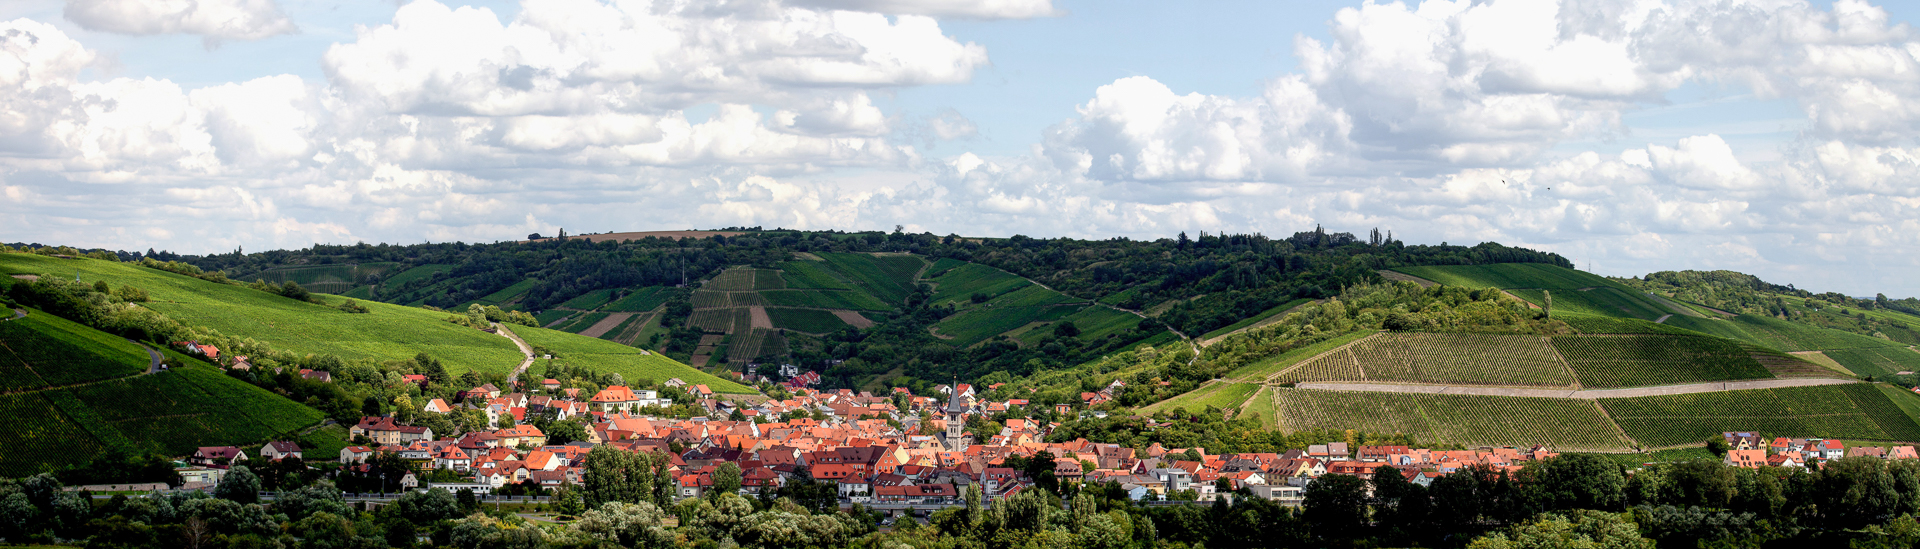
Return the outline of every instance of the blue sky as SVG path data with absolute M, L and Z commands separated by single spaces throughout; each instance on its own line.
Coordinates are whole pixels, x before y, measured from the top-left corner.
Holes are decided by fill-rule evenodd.
M 764 0 L 700 3 L 700 10 L 594 0 L 461 2 L 346 0 L 203 0 L 184 12 L 137 0 L 28 0 L 0 5 L 0 186 L 0 229 L 8 240 L 202 253 L 358 241 L 499 240 L 566 227 L 572 232 L 745 225 L 853 229 L 902 225 L 942 234 L 1163 237 L 1181 231 L 1291 233 L 1317 224 L 1358 233 L 1377 226 L 1413 243 L 1498 241 L 1560 252 L 1605 275 L 1672 269 L 1737 269 L 1785 284 L 1857 294 L 1920 295 L 1920 155 L 1912 136 L 1920 121 L 1920 45 L 1910 24 L 1914 5 L 1772 0 L 1505 0 L 1419 3 L 1009 0 Z

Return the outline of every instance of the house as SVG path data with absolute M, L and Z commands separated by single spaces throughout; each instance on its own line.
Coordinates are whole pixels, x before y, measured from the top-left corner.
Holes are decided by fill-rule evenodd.
M 219 484 L 227 471 L 224 469 L 196 466 L 175 468 L 175 473 L 182 477 L 182 489 L 193 489 L 210 488 Z
M 248 458 L 238 447 L 199 447 L 189 461 L 196 465 L 224 468 L 234 461 L 243 461 Z
M 520 424 L 510 428 L 498 430 L 493 433 L 498 440 L 500 445 L 510 447 L 517 447 L 523 445 L 530 447 L 544 446 L 547 438 L 541 430 L 531 424 Z
M 339 459 L 340 463 L 345 464 L 352 464 L 363 463 L 372 456 L 373 450 L 365 446 L 350 446 L 342 448 Z
M 404 426 L 396 424 L 392 416 L 369 416 L 363 418 L 360 423 L 349 429 L 350 436 L 364 436 L 379 444 L 388 444 L 403 445 L 409 442 L 434 439 L 430 429 L 420 426 Z
M 561 387 L 561 383 L 557 379 L 548 378 L 543 380 L 542 385 L 542 389 L 549 391 L 556 391 Z
M 1917 454 L 1915 446 L 1895 446 L 1890 449 L 1888 453 L 1888 459 L 1920 459 L 1920 453 Z
M 1283 485 L 1254 485 L 1249 488 L 1254 497 L 1270 500 L 1289 506 L 1300 506 L 1304 501 L 1304 488 L 1299 486 Z
M 1760 449 L 1735 449 L 1729 450 L 1724 459 L 1725 464 L 1732 467 L 1755 468 L 1768 464 L 1768 458 L 1766 450 Z
M 1826 460 L 1841 459 L 1845 454 L 1845 449 L 1844 445 L 1840 440 L 1828 439 L 1819 442 L 1816 446 L 1816 450 L 1819 455 L 1819 459 Z
M 443 414 L 451 412 L 454 409 L 442 399 L 436 398 L 429 401 L 423 408 L 423 411 Z
M 1799 468 L 1804 467 L 1804 462 L 1796 453 L 1770 455 L 1767 459 L 1767 465 L 1777 467 L 1792 467 Z
M 412 383 L 422 388 L 426 388 L 430 380 L 426 375 L 413 374 L 411 375 L 402 375 L 403 379 L 407 382 Z
M 302 458 L 302 450 L 296 443 L 289 441 L 273 441 L 264 446 L 261 450 L 261 457 L 274 461 L 278 461 L 287 457 Z
M 1757 432 L 1723 432 L 1723 438 L 1730 449 L 1743 450 L 1763 449 L 1764 442 Z
M 307 369 L 302 369 L 298 372 L 301 377 L 306 379 L 320 382 L 331 383 L 331 372 Z
M 590 400 L 594 408 L 604 412 L 613 412 L 620 411 L 633 412 L 642 407 L 640 396 L 626 386 L 610 386 L 596 393 Z

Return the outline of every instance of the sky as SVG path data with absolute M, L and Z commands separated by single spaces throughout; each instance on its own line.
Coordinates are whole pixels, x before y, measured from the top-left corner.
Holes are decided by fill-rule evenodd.
M 1456 2 L 1033 0 L 13 0 L 0 4 L 0 241 L 210 254 L 350 243 L 489 242 L 541 234 L 755 226 L 997 236 L 1158 239 L 1183 232 L 1289 234 L 1318 226 L 1359 234 L 1376 227 L 1410 244 L 1499 242 L 1560 253 L 1593 273 L 1626 277 L 1660 270 L 1731 269 L 1815 291 L 1920 296 L 1920 35 L 1910 24 L 1920 7 L 1849 0 L 1463 0 Z

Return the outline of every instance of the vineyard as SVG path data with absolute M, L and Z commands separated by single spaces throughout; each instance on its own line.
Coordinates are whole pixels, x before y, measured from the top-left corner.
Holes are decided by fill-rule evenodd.
M 858 287 L 889 304 L 898 304 L 904 302 L 906 296 L 914 291 L 919 271 L 928 264 L 919 256 L 905 255 L 879 255 L 859 253 L 835 253 L 819 252 L 819 256 L 831 267 Z
M 1323 341 L 1287 351 L 1272 357 L 1241 367 L 1223 377 L 1248 382 L 1261 381 L 1298 363 L 1365 337 L 1372 335 L 1377 332 L 1364 330 L 1342 335 Z
M 1555 319 L 1565 322 L 1576 332 L 1584 334 L 1641 334 L 1664 335 L 1700 335 L 1698 332 L 1670 325 L 1632 318 L 1625 318 L 1584 314 L 1563 314 L 1558 307 L 1558 300 L 1556 299 Z
M 1897 346 L 1893 342 L 1856 334 L 1763 316 L 1742 314 L 1731 319 L 1682 317 L 1677 315 L 1668 320 L 1668 324 L 1726 338 L 1738 340 L 1788 352 L 1886 347 Z
M 936 276 L 930 275 L 929 281 L 935 285 L 935 292 L 932 299 L 934 304 L 949 303 L 969 303 L 972 295 L 981 294 L 991 299 L 1033 285 L 1025 279 L 985 265 L 970 263 L 965 263 L 955 267 L 950 267 L 941 274 Z
M 631 382 L 640 379 L 663 381 L 670 378 L 679 378 L 691 384 L 708 384 L 715 392 L 738 393 L 752 393 L 749 388 L 694 369 L 658 354 L 599 339 L 587 338 L 547 329 L 516 327 L 514 331 L 531 345 L 543 347 L 553 351 L 556 357 L 554 362 L 576 367 L 586 367 L 601 373 L 618 373 Z
M 1301 364 L 1273 378 L 1275 382 L 1364 381 L 1522 386 L 1571 387 L 1575 379 L 1543 336 L 1423 333 L 1384 333 L 1358 341 L 1342 349 Z
M 0 417 L 7 417 L 12 424 L 6 431 L 7 435 L 0 438 L 6 445 L 8 451 L 0 452 L 0 477 L 24 477 L 49 468 L 75 462 L 77 456 L 91 456 L 103 450 L 104 446 L 76 421 L 70 419 L 40 393 L 0 395 Z
M 1407 434 L 1422 442 L 1452 443 L 1468 446 L 1488 445 L 1524 447 L 1539 444 L 1563 451 L 1624 451 L 1630 446 L 1594 401 L 1569 399 L 1400 393 L 1350 392 L 1271 388 L 1281 427 L 1288 431 L 1324 429 Z
M 775 327 L 807 333 L 823 334 L 851 327 L 830 311 L 816 309 L 776 308 L 766 309 Z
M 65 260 L 27 254 L 0 254 L 0 271 L 54 274 L 70 280 L 77 274 L 86 282 L 105 280 L 114 286 L 131 285 L 149 292 L 152 301 L 143 305 L 187 324 L 215 329 L 228 336 L 268 342 L 278 349 L 298 354 L 333 354 L 345 359 L 404 360 L 424 352 L 438 359 L 455 375 L 471 370 L 505 372 L 519 363 L 521 355 L 513 343 L 505 338 L 445 322 L 449 313 L 368 301 L 360 303 L 371 311 L 367 314 L 348 313 L 327 305 L 303 302 L 239 286 L 215 283 L 129 264 L 97 260 Z
M 133 375 L 146 370 L 150 363 L 148 353 L 138 345 L 51 315 L 35 311 L 24 318 L 0 323 L 0 392 L 54 386 Z
M 386 274 L 398 267 L 399 263 L 385 262 L 375 263 L 295 266 L 270 269 L 250 275 L 235 277 L 246 281 L 261 280 L 274 283 L 296 282 L 312 291 L 327 293 L 340 293 L 368 283 L 375 278 Z
M 421 279 L 430 278 L 438 274 L 452 271 L 454 265 L 430 264 L 415 267 L 391 276 L 382 283 L 382 287 L 396 288 Z
M 517 282 L 505 288 L 483 297 L 475 302 L 483 305 L 492 305 L 499 306 L 522 296 L 536 284 L 535 280 L 528 279 Z
M 874 297 L 858 291 L 816 290 L 767 290 L 758 293 L 765 298 L 767 306 L 881 311 L 890 310 L 890 306 Z
M 1585 388 L 1604 388 L 1649 386 L 1711 381 L 1772 378 L 1772 373 L 1738 345 L 1722 339 L 1691 336 L 1624 335 L 1620 336 L 1558 336 L 1551 338 L 1552 343 Z
M 828 289 L 851 290 L 853 287 L 841 281 L 822 266 L 822 262 L 814 261 L 791 261 L 778 264 L 785 287 L 795 289 Z
M 616 301 L 604 307 L 603 310 L 615 312 L 645 312 L 653 310 L 684 290 L 655 286 L 650 286 L 637 289 Z
M 1088 341 L 1095 341 L 1117 333 L 1135 328 L 1142 321 L 1141 317 L 1122 311 L 1102 306 L 1090 306 L 1062 319 L 1063 322 L 1072 322 L 1080 332 L 1079 338 Z
M 594 310 L 607 303 L 612 299 L 613 289 L 602 289 L 588 292 L 564 302 L 561 307 L 580 310 Z
M 587 313 L 579 315 L 555 328 L 559 330 L 571 333 L 578 333 L 588 328 L 593 326 L 610 315 L 611 313 L 597 312 L 595 313 Z
M 1551 291 L 1553 315 L 1568 314 L 1625 317 L 1652 320 L 1670 313 L 1669 309 L 1647 297 L 1633 291 L 1609 287 L 1586 289 L 1513 289 L 1508 292 L 1533 304 L 1543 306 L 1546 302 L 1547 292 Z
M 1695 444 L 1726 431 L 1758 431 L 1767 436 L 1821 437 L 1889 441 L 1920 441 L 1920 425 L 1872 384 L 1854 384 L 1734 391 L 1598 400 L 1626 433 L 1646 447 L 1656 448 Z
M 1826 350 L 1823 354 L 1858 375 L 1871 376 L 1877 379 L 1885 379 L 1897 376 L 1911 376 L 1915 372 L 1920 372 L 1920 353 L 1906 347 L 1877 347 L 1852 349 Z
M 1211 407 L 1223 410 L 1239 409 L 1251 396 L 1262 389 L 1262 385 L 1250 383 L 1230 383 L 1212 382 L 1194 390 L 1140 409 L 1139 413 L 1146 414 L 1183 409 L 1191 413 L 1199 413 Z
M 1632 317 L 1653 320 L 1672 311 L 1653 299 L 1629 287 L 1596 275 L 1551 265 L 1534 263 L 1505 263 L 1473 266 L 1430 266 L 1400 267 L 1393 270 L 1450 286 L 1470 288 L 1501 288 L 1537 305 L 1545 305 L 1541 290 L 1552 291 L 1555 313 L 1563 312 Z
M 696 309 L 691 315 L 688 322 L 689 326 L 703 331 L 715 333 L 732 333 L 736 325 L 751 322 L 745 319 L 750 315 L 747 308 L 710 309 Z
M 958 347 L 967 347 L 1034 322 L 1049 322 L 1061 319 L 1078 311 L 1081 307 L 1069 305 L 1065 306 L 1007 307 L 975 308 L 944 319 L 936 324 L 937 334 L 953 338 L 945 342 Z
M 754 291 L 754 271 L 750 269 L 735 268 L 724 270 L 702 285 L 701 288 L 705 290 L 724 292 L 729 291 Z

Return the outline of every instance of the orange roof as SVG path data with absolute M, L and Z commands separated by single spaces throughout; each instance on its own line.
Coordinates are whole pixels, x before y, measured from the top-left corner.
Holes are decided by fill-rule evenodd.
M 639 400 L 630 388 L 626 386 L 610 386 L 597 393 L 591 400 L 593 402 L 629 402 Z

